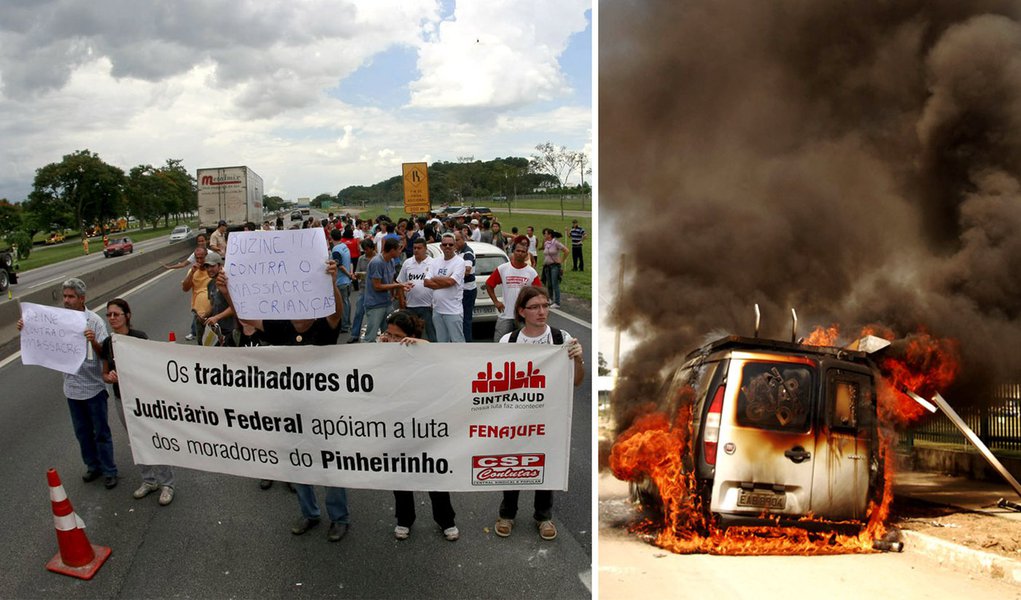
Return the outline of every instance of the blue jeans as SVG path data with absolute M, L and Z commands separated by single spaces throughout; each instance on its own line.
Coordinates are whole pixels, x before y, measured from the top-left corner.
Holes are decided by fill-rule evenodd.
M 463 322 L 464 338 L 466 342 L 472 342 L 472 326 L 473 312 L 477 297 L 478 292 L 478 288 L 469 290 L 465 289 L 462 294 Z
M 560 277 L 562 265 L 558 263 L 552 263 L 548 265 L 549 267 L 549 290 L 551 297 L 551 302 L 559 305 L 561 300 L 560 287 Z
M 325 504 L 328 516 L 331 522 L 342 523 L 349 523 L 349 512 L 347 502 L 346 489 L 341 487 L 326 487 L 326 493 Z M 305 484 L 294 484 L 301 512 L 304 517 L 310 519 L 319 519 L 321 514 L 313 486 Z
M 354 317 L 351 323 L 351 339 L 360 339 L 365 309 L 365 294 L 363 289 L 357 301 L 357 305 Z
M 112 435 L 108 422 L 108 393 L 105 389 L 89 400 L 67 399 L 74 431 L 79 444 L 83 462 L 89 471 L 99 471 L 105 476 L 114 476 L 118 474 L 114 459 Z
M 366 307 L 365 314 L 366 329 L 363 341 L 372 343 L 376 341 L 377 336 L 384 327 L 384 322 L 388 313 L 390 308 L 390 303 L 373 307 Z
M 340 324 L 340 332 L 343 333 L 350 331 L 349 326 L 351 314 L 351 307 L 350 298 L 352 285 L 349 283 L 338 287 L 341 294 L 342 302 L 342 314 Z
M 425 324 L 425 329 L 424 333 L 428 341 L 433 342 L 437 341 L 435 329 L 432 317 L 433 312 L 431 307 L 407 307 L 407 311 L 424 320 Z
M 433 320 L 436 331 L 437 341 L 442 343 L 445 342 L 464 342 L 463 329 L 463 322 L 462 315 L 457 314 L 451 315 L 433 312 Z

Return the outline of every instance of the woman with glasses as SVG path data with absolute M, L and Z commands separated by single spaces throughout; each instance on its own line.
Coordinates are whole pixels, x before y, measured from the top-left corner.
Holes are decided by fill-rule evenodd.
M 140 487 L 132 493 L 135 499 L 141 499 L 153 492 L 160 490 L 158 502 L 162 506 L 170 505 L 174 497 L 174 480 L 172 467 L 164 465 L 138 465 L 143 481 Z M 111 332 L 142 339 L 148 339 L 147 333 L 131 328 L 131 311 L 127 302 L 119 297 L 108 302 L 106 315 Z M 107 383 L 112 384 L 118 415 L 122 424 L 126 428 L 123 405 L 119 385 L 119 378 L 116 369 L 111 335 L 104 340 L 100 357 L 103 361 L 103 380 Z
M 405 310 L 392 312 L 386 319 L 386 330 L 377 338 L 382 343 L 400 343 L 406 345 L 430 343 L 420 338 L 425 324 L 422 319 Z M 456 542 L 459 538 L 459 532 L 455 524 L 455 512 L 451 504 L 449 492 L 434 492 L 429 492 L 432 508 L 433 518 L 442 530 L 445 540 Z M 412 526 L 416 518 L 414 495 L 413 491 L 394 491 L 395 501 L 395 514 L 397 521 L 394 533 L 396 539 L 404 540 L 409 538 Z
M 507 334 L 500 339 L 500 343 L 553 344 L 564 345 L 569 356 L 574 362 L 574 386 L 579 386 L 584 378 L 584 370 L 583 351 L 580 343 L 565 331 L 553 328 L 547 323 L 551 306 L 549 294 L 543 287 L 529 286 L 520 290 L 515 303 L 515 317 L 520 329 Z M 555 539 L 557 531 L 552 519 L 552 490 L 535 490 L 534 514 L 540 537 L 545 540 Z M 499 510 L 499 517 L 495 526 L 497 536 L 508 537 L 511 533 L 518 506 L 519 490 L 508 490 L 503 492 L 503 497 Z

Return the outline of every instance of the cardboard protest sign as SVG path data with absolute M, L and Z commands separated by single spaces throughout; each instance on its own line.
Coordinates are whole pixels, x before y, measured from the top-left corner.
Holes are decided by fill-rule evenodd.
M 233 232 L 228 237 L 225 267 L 230 295 L 239 318 L 253 320 L 306 319 L 331 316 L 336 310 L 333 283 L 326 270 L 329 253 L 322 228 L 276 231 Z
M 126 419 L 136 464 L 165 464 L 254 478 L 369 489 L 475 491 L 502 489 L 567 489 L 573 390 L 573 366 L 564 346 L 509 344 L 468 344 L 266 347 L 224 349 L 168 344 L 117 335 L 113 336 Z
M 26 365 L 38 365 L 65 373 L 76 373 L 86 358 L 87 350 L 87 342 L 84 336 L 87 323 L 85 312 L 30 303 L 20 303 L 23 325 L 20 337 L 22 362 Z

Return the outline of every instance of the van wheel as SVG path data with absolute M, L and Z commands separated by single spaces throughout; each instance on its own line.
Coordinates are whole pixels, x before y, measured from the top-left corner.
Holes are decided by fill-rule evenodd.
M 642 512 L 648 516 L 655 517 L 662 516 L 663 503 L 657 486 L 650 478 L 646 477 L 638 481 L 629 483 L 629 497 L 632 502 L 638 504 L 642 507 Z
M 9 276 L 6 270 L 0 269 L 0 292 L 6 291 L 9 286 Z

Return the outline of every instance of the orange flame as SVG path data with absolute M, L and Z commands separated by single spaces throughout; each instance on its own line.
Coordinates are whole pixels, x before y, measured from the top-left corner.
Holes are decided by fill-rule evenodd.
M 838 340 L 840 330 L 838 324 L 834 324 L 827 328 L 818 325 L 813 331 L 803 342 L 805 345 L 816 346 L 834 346 Z

